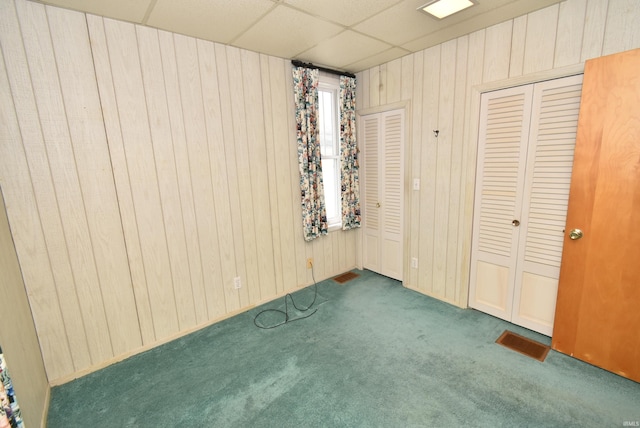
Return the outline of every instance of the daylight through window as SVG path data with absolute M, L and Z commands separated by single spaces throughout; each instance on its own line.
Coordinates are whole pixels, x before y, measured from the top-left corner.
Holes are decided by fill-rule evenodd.
M 318 86 L 319 112 L 319 136 L 321 148 L 322 164 L 322 170 L 328 225 L 331 230 L 341 227 L 341 217 L 340 212 L 341 208 L 340 191 L 340 145 L 338 129 L 339 119 L 338 114 L 338 102 L 339 80 L 333 77 L 320 76 L 320 82 Z

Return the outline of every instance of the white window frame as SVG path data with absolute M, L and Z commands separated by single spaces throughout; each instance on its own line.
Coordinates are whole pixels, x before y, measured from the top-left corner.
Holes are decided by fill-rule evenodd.
M 335 206 L 334 212 L 330 212 L 327 208 L 327 219 L 329 231 L 338 230 L 342 228 L 342 212 L 341 191 L 340 144 L 339 129 L 340 125 L 339 120 L 339 80 L 336 76 L 321 74 L 319 78 L 318 90 L 319 92 L 319 103 L 321 103 L 320 97 L 320 92 L 330 92 L 332 95 L 333 113 L 328 122 L 323 113 L 323 104 L 319 104 L 319 122 L 320 126 L 319 135 L 321 146 L 324 132 L 321 126 L 330 127 L 330 131 L 333 135 L 333 155 L 326 154 L 322 149 L 322 165 L 325 201 L 325 206 L 329 207 Z M 331 177 L 326 175 L 331 169 L 325 167 L 329 162 L 334 164 L 333 172 L 335 176 Z M 327 186 L 327 183 L 334 183 L 334 186 Z M 334 201 L 329 201 L 331 197 Z

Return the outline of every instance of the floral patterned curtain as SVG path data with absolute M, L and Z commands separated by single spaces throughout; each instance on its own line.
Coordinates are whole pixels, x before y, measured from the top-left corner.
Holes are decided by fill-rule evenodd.
M 301 67 L 293 67 L 293 76 L 295 95 L 298 153 L 300 179 L 303 231 L 305 241 L 310 241 L 321 235 L 325 235 L 329 232 L 325 204 L 321 162 L 321 149 L 318 134 L 317 122 L 318 118 L 318 70 Z
M 342 229 L 347 230 L 361 226 L 361 214 L 359 196 L 359 175 L 358 152 L 356 141 L 355 103 L 356 85 L 356 79 L 348 76 L 340 76 L 340 93 L 339 97 L 340 119 L 340 130 L 341 180 L 342 220 Z

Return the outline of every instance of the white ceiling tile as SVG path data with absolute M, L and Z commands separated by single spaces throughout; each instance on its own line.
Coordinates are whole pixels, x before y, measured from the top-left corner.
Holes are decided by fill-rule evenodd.
M 334 22 L 344 25 L 349 26 L 353 25 L 398 3 L 404 0 L 305 0 L 284 0 L 284 2 L 313 15 L 325 18 Z
M 244 31 L 271 8 L 275 5 L 269 0 L 181 0 L 158 0 L 146 23 L 148 25 L 183 34 L 189 35 L 222 43 L 228 43 Z
M 243 34 L 233 41 L 233 45 L 247 49 L 285 58 L 289 58 L 301 52 L 309 49 L 322 41 L 338 34 L 344 28 L 335 24 L 314 17 L 284 5 L 279 5 Z
M 86 12 L 98 15 L 136 23 L 141 23 L 143 20 L 152 0 L 112 0 L 104 1 L 96 0 L 92 1 L 84 0 L 45 0 L 43 3 Z
M 412 52 L 396 47 L 392 48 L 362 60 L 355 63 L 346 65 L 345 68 L 351 72 L 354 73 L 385 63 L 404 56 L 409 54 Z
M 353 71 L 394 59 L 406 51 L 415 52 L 526 14 L 565 0 L 478 0 L 476 5 L 442 20 L 436 20 L 416 10 L 429 0 L 38 0 L 44 3 L 137 23 L 284 58 L 293 57 L 327 67 Z
M 417 8 L 427 2 L 424 0 L 412 0 L 410 1 L 405 1 L 353 27 L 353 29 L 391 43 L 396 45 L 400 45 L 425 35 L 437 29 L 439 22 L 432 18 L 418 11 Z
M 333 67 L 342 68 L 346 65 L 359 61 L 381 51 L 389 49 L 391 46 L 378 40 L 363 35 L 350 30 L 347 30 L 330 39 L 325 40 L 315 47 L 297 56 L 300 60 L 310 61 L 318 65 L 328 65 Z
M 511 19 L 559 2 L 561 0 L 537 0 L 533 2 L 526 0 L 484 0 L 476 5 L 437 22 L 437 26 L 429 33 L 412 41 L 402 44 L 402 47 L 408 50 L 415 51 L 428 48 L 444 42 Z

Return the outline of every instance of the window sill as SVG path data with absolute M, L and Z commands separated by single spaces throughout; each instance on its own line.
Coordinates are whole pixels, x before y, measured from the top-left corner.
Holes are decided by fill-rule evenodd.
M 328 227 L 328 232 L 332 232 L 342 230 L 342 224 L 340 223 L 336 224 L 330 225 Z

